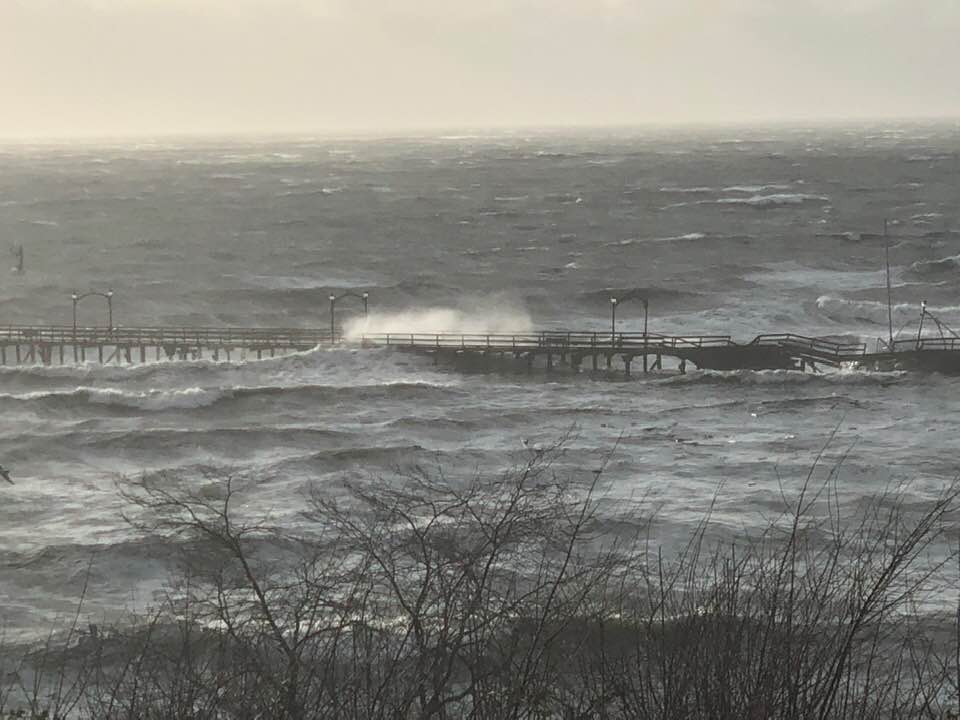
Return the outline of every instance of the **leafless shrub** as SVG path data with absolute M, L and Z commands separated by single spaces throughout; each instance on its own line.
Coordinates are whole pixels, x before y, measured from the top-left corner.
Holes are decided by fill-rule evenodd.
M 943 535 L 952 524 L 960 488 L 954 483 L 921 509 L 896 489 L 885 489 L 854 512 L 841 510 L 835 470 L 817 484 L 812 473 L 763 533 L 716 540 L 708 515 L 680 551 L 667 552 L 648 541 L 642 505 L 625 504 L 620 519 L 600 513 L 602 469 L 577 477 L 555 471 L 561 445 L 531 452 L 525 462 L 500 476 L 453 484 L 437 471 L 408 473 L 404 481 L 347 484 L 334 495 L 316 487 L 308 499 L 303 526 L 295 531 L 244 518 L 236 506 L 249 479 L 209 473 L 191 483 L 172 476 L 145 476 L 123 485 L 134 527 L 183 550 L 178 572 L 164 602 L 138 623 L 86 638 L 51 675 L 64 679 L 36 683 L 33 697 L 58 697 L 57 711 L 95 719 L 414 718 L 532 719 L 541 718 L 940 718 L 956 705 L 958 657 L 956 617 L 937 626 L 928 608 L 951 575 L 956 554 Z

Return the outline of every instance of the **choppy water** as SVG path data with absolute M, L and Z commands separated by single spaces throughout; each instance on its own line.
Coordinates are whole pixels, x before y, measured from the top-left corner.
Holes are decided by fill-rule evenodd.
M 651 331 L 732 334 L 742 340 L 770 330 L 873 338 L 886 334 L 882 219 L 891 219 L 896 325 L 915 324 L 922 298 L 941 319 L 960 326 L 960 129 L 955 125 L 630 135 L 505 135 L 481 137 L 0 148 L 0 240 L 25 246 L 26 274 L 3 276 L 0 299 L 4 323 L 70 322 L 70 290 L 115 289 L 115 323 L 326 326 L 330 291 L 369 291 L 374 325 L 397 313 L 424 327 L 453 322 L 468 329 L 609 328 L 609 296 L 633 291 L 650 299 Z M 0 488 L 0 622 L 12 633 L 36 630 L 73 606 L 92 555 L 90 609 L 103 613 L 144 605 L 165 574 L 164 552 L 134 535 L 119 518 L 116 477 L 151 470 L 233 465 L 256 471 L 258 480 L 244 495 L 245 508 L 295 523 L 307 482 L 329 484 L 346 475 L 391 474 L 404 465 L 440 463 L 450 475 L 506 466 L 525 452 L 520 439 L 544 443 L 576 427 L 566 462 L 593 468 L 612 450 L 610 497 L 649 496 L 665 539 L 681 536 L 701 517 L 721 481 L 716 519 L 732 528 L 755 527 L 778 508 L 781 484 L 797 484 L 834 427 L 840 427 L 830 458 L 849 451 L 840 490 L 850 504 L 884 486 L 909 479 L 918 499 L 932 494 L 960 468 L 960 379 L 900 374 L 697 373 L 621 381 L 585 376 L 466 375 L 435 368 L 426 359 L 344 347 L 254 362 L 161 364 L 138 367 L 7 368 L 0 370 L 0 458 L 18 484 Z M 618 312 L 619 330 L 641 329 L 641 305 L 624 302 Z M 90 300 L 81 305 L 81 323 L 103 322 L 103 309 Z

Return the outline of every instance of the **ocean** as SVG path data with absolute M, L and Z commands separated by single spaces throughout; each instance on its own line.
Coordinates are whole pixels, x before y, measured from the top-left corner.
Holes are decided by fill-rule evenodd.
M 114 325 L 328 327 L 330 292 L 370 293 L 370 331 L 522 332 L 538 328 L 610 331 L 610 296 L 634 298 L 617 307 L 617 331 L 641 332 L 646 297 L 651 333 L 730 334 L 741 341 L 767 331 L 860 338 L 871 347 L 888 333 L 883 222 L 888 219 L 895 329 L 915 333 L 922 299 L 946 325 L 960 328 L 960 124 L 744 129 L 485 133 L 444 136 L 0 145 L 0 243 L 24 246 L 24 273 L 2 273 L 0 304 L 4 324 L 70 324 L 73 292 L 113 290 Z M 309 487 L 335 492 L 342 481 L 396 477 L 414 466 L 441 471 L 453 481 L 510 467 L 536 448 L 569 434 L 558 472 L 587 472 L 607 462 L 602 502 L 641 501 L 659 543 L 682 542 L 711 507 L 714 526 L 737 536 L 767 526 L 826 445 L 823 470 L 842 458 L 836 493 L 852 513 L 868 495 L 902 486 L 909 502 L 931 499 L 960 469 L 960 377 L 847 370 L 822 372 L 667 372 L 644 375 L 465 373 L 413 356 L 348 344 L 271 359 L 161 363 L 134 366 L 0 367 L 0 461 L 17 484 L 0 486 L 0 627 L 7 638 L 39 636 L 73 612 L 86 582 L 85 613 L 106 620 L 149 607 L 169 576 L 170 549 L 129 527 L 117 489 L 123 478 L 162 470 L 189 480 L 211 470 L 243 476 L 240 510 L 285 526 L 300 523 Z M 95 296 L 78 306 L 81 325 L 106 324 L 105 305 Z M 336 322 L 357 331 L 362 307 L 339 302 Z

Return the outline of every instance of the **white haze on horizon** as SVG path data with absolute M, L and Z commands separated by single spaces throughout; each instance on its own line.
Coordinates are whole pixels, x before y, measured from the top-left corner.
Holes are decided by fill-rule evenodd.
M 0 137 L 282 133 L 353 130 L 747 122 L 884 117 L 960 117 L 960 86 L 955 77 L 960 61 L 960 3 L 955 0 L 728 0 L 407 0 L 401 3 L 384 0 L 0 0 Z

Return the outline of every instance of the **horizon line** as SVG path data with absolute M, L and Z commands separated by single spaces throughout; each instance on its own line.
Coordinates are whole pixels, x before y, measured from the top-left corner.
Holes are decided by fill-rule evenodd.
M 159 131 L 138 130 L 114 132 L 83 132 L 71 135 L 57 132 L 36 134 L 0 132 L 0 144 L 47 144 L 52 145 L 73 143 L 132 142 L 236 140 L 331 139 L 400 139 L 404 138 L 469 139 L 527 133 L 552 134 L 594 132 L 662 132 L 718 131 L 730 129 L 762 130 L 766 129 L 797 130 L 826 128 L 852 129 L 856 126 L 960 125 L 960 115 L 935 115 L 903 116 L 881 116 L 781 117 L 721 119 L 709 121 L 653 121 L 590 123 L 531 123 L 406 125 L 394 127 L 341 126 L 322 128 L 273 128 L 221 130 L 210 129 L 184 130 L 178 129 Z

